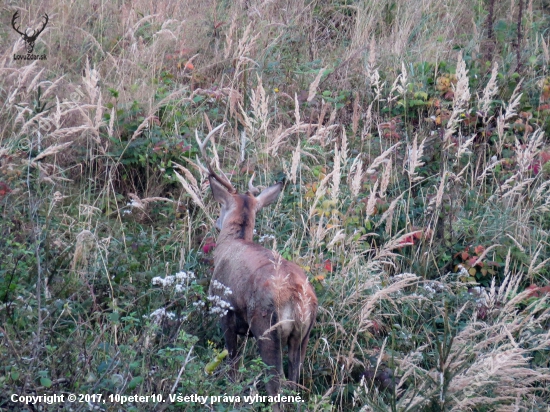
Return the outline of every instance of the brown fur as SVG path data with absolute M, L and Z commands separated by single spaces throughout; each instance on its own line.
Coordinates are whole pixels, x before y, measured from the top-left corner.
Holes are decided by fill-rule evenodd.
M 260 354 L 265 364 L 273 367 L 272 376 L 265 388 L 270 396 L 274 396 L 279 392 L 280 386 L 279 378 L 283 376 L 282 363 L 282 349 L 288 345 L 289 351 L 289 379 L 298 383 L 301 367 L 303 363 L 310 332 L 316 316 L 318 303 L 315 293 L 302 269 L 297 265 L 284 259 L 278 254 L 252 242 L 252 238 L 256 211 L 273 202 L 282 190 L 282 183 L 269 187 L 256 197 L 249 193 L 243 194 L 230 193 L 224 185 L 211 175 L 210 183 L 214 197 L 222 206 L 217 225 L 220 230 L 214 255 L 214 274 L 211 280 L 216 280 L 232 290 L 232 295 L 222 295 L 218 289 L 211 284 L 209 292 L 212 296 L 217 294 L 230 303 L 232 308 L 221 320 L 226 346 L 233 360 L 237 355 L 237 335 L 251 333 L 257 339 Z M 279 410 L 279 405 L 273 405 L 274 410 Z

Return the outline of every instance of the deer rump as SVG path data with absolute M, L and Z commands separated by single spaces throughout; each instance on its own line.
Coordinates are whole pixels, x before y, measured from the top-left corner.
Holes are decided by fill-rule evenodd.
M 240 239 L 233 239 L 228 246 L 220 244 L 214 252 L 215 266 L 213 279 L 230 288 L 232 293 L 226 295 L 211 284 L 209 294 L 219 296 L 232 306 L 222 318 L 221 323 L 227 349 L 233 360 L 237 355 L 237 335 L 251 334 L 256 338 L 261 358 L 269 366 L 273 367 L 271 379 L 266 388 L 269 395 L 275 395 L 279 389 L 279 376 L 283 376 L 282 359 L 282 349 L 288 346 L 289 358 L 288 378 L 294 382 L 298 381 L 306 349 L 310 331 L 316 317 L 317 299 L 301 268 L 297 265 L 284 259 L 274 252 L 252 242 Z

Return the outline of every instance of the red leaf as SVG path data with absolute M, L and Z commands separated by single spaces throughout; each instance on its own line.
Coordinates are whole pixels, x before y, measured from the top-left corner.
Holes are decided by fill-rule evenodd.
M 533 172 L 534 174 L 538 174 L 540 170 L 541 165 L 539 161 L 534 161 L 529 167 Z
M 205 244 L 202 247 L 202 249 L 203 253 L 207 254 L 216 247 L 216 243 L 214 242 L 213 238 L 209 237 L 209 238 L 204 239 Z
M 191 146 L 187 145 L 184 144 L 184 142 L 180 142 L 175 146 L 178 147 L 182 152 L 186 152 L 190 150 L 191 148 Z
M 534 284 L 532 284 L 525 289 L 529 291 L 528 297 L 537 297 L 540 295 L 538 294 L 539 288 Z
M 402 239 L 402 242 L 401 240 L 400 244 L 404 244 L 409 245 L 409 244 L 414 245 L 414 239 L 415 239 L 414 235 L 409 235 Z
M 329 260 L 331 259 L 328 259 L 324 261 L 324 269 L 329 272 L 332 272 L 333 270 L 333 266 L 331 261 Z
M 10 187 L 5 183 L 4 182 L 0 182 L 0 196 L 4 196 L 11 191 Z
M 375 320 L 372 321 L 371 329 L 374 335 L 375 334 L 379 334 L 382 330 L 382 326 Z
M 526 288 L 526 291 L 529 291 L 528 297 L 541 297 L 548 293 L 550 293 L 550 286 L 538 287 L 534 284 L 532 284 Z
M 481 245 L 479 245 L 474 248 L 475 253 L 478 255 L 478 256 L 482 254 L 485 250 L 485 248 Z

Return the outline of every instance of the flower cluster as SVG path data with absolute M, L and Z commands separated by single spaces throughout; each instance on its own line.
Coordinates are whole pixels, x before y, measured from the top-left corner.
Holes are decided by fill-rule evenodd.
M 459 271 L 458 273 L 462 276 L 468 277 L 470 276 L 467 270 L 463 265 L 460 264 L 456 267 L 460 270 Z
M 430 285 L 427 284 L 423 286 L 426 291 L 427 291 L 431 298 L 436 292 L 436 290 Z
M 216 280 L 212 280 L 211 285 L 212 288 L 215 289 L 219 290 L 223 295 L 228 296 L 232 294 L 232 293 L 231 289 L 220 282 Z
M 275 237 L 276 236 L 267 234 L 268 235 L 263 235 L 259 238 L 258 242 L 261 243 L 263 243 L 268 240 L 275 240 Z
M 175 292 L 180 293 L 185 291 L 189 282 L 195 279 L 195 276 L 193 272 L 186 272 L 182 271 L 177 273 L 174 276 L 170 275 L 163 278 L 159 277 L 154 277 L 151 282 L 154 285 L 162 286 L 164 288 L 168 287 L 173 286 Z
M 233 308 L 230 303 L 224 300 L 221 296 L 228 296 L 232 294 L 232 292 L 230 288 L 224 285 L 216 280 L 211 281 L 211 286 L 213 290 L 218 290 L 219 292 L 215 295 L 211 295 L 207 298 L 212 304 L 210 311 L 213 314 L 219 315 L 221 317 L 225 316 L 230 309 L 232 310 Z
M 166 310 L 165 308 L 160 308 L 153 311 L 150 315 L 146 315 L 142 316 L 145 318 L 149 318 L 158 323 L 164 318 L 167 318 L 171 320 L 174 320 L 176 316 L 175 313 L 167 311 Z
M 431 281 L 426 283 L 423 286 L 423 288 L 427 293 L 430 298 L 432 298 L 439 292 L 445 291 L 445 287 L 440 283 Z

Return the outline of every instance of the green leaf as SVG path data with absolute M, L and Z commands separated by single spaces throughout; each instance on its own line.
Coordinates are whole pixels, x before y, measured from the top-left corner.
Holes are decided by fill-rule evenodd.
M 130 381 L 128 385 L 128 389 L 134 389 L 143 382 L 144 378 L 140 376 L 136 376 Z
M 117 323 L 119 322 L 120 314 L 117 312 L 112 312 L 112 313 L 108 315 L 109 320 L 115 323 Z
M 50 388 L 52 385 L 52 381 L 48 378 L 43 377 L 39 379 L 41 380 L 40 381 L 41 385 L 47 388 Z
M 425 92 L 419 92 L 421 91 L 417 92 L 414 95 L 415 98 L 420 99 L 427 100 L 428 98 L 428 94 Z

